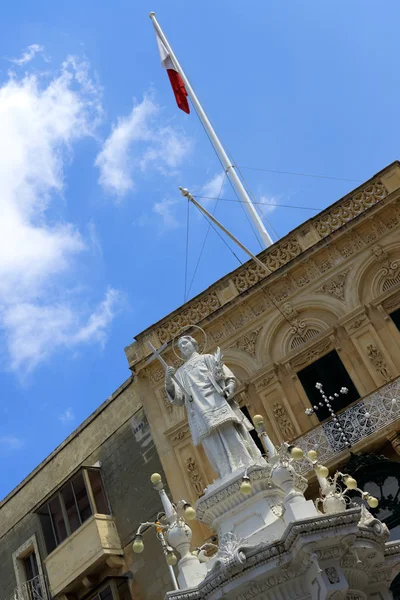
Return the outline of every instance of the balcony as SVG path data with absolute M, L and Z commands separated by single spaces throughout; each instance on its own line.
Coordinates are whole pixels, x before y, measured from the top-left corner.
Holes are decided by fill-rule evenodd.
M 16 588 L 12 597 L 11 600 L 47 600 L 46 585 L 45 580 L 39 575 L 23 583 Z
M 349 441 L 352 445 L 352 452 L 359 451 L 373 440 L 380 441 L 390 432 L 399 429 L 395 425 L 400 418 L 400 377 L 394 381 L 383 386 L 371 394 L 357 401 L 337 414 L 337 418 Z M 312 449 L 317 451 L 320 462 L 326 464 L 337 462 L 348 452 L 345 441 L 341 440 L 341 435 L 332 417 L 325 421 L 307 433 L 297 438 L 293 443 L 302 448 L 305 453 Z M 304 460 L 298 463 L 300 472 L 304 474 L 310 470 L 309 462 Z
M 122 556 L 123 552 L 115 524 L 112 516 L 95 514 L 86 521 L 71 535 L 53 550 L 44 561 L 46 566 L 50 593 L 53 598 L 58 594 L 76 592 L 82 587 L 82 581 L 84 577 L 96 577 L 96 573 L 103 569 L 112 556 Z

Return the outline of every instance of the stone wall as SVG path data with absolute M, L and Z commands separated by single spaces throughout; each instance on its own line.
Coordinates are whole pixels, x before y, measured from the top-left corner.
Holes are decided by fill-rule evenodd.
M 168 573 L 164 557 L 157 540 L 148 534 L 146 569 L 140 568 L 143 561 L 140 557 L 133 557 L 130 544 L 141 521 L 153 520 L 161 509 L 158 493 L 154 491 L 149 477 L 154 471 L 163 472 L 144 412 L 140 405 L 140 396 L 133 381 L 129 380 L 110 398 L 0 504 L 0 600 L 10 600 L 17 585 L 13 562 L 13 553 L 23 545 L 32 535 L 36 535 L 41 561 L 45 558 L 47 553 L 44 545 L 39 519 L 34 510 L 66 481 L 71 473 L 81 466 L 92 466 L 100 462 L 105 487 L 122 545 L 126 550 L 128 568 L 138 575 L 131 581 L 136 591 L 141 587 L 136 580 L 137 576 L 151 595 L 139 596 L 146 600 L 150 600 L 163 597 Z

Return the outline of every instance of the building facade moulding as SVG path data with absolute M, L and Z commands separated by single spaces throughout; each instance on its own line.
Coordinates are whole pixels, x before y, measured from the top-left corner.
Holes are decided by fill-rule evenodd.
M 246 264 L 176 311 L 170 316 L 139 335 L 136 343 L 125 349 L 131 367 L 149 354 L 144 341 L 152 337 L 156 345 L 169 341 L 184 327 L 203 322 L 223 307 L 237 302 L 239 295 L 253 287 L 263 279 L 269 279 L 272 287 L 277 280 L 274 276 L 282 267 L 302 265 L 297 274 L 293 272 L 292 282 L 294 294 L 318 276 L 324 277 L 325 273 L 335 268 L 340 260 L 345 260 L 357 251 L 375 242 L 381 235 L 395 226 L 399 222 L 391 202 L 395 199 L 393 184 L 382 183 L 387 175 L 396 174 L 400 169 L 398 165 L 393 164 L 358 190 L 339 201 L 325 213 L 300 226 L 285 238 L 264 251 L 259 256 L 271 271 L 271 275 L 267 275 L 256 265 L 250 261 Z M 322 248 L 327 257 L 322 258 L 320 244 L 316 239 L 312 245 L 300 243 L 301 234 L 308 230 L 317 231 L 316 222 L 321 229 L 322 220 L 331 214 L 331 233 L 336 233 L 328 248 Z M 369 222 L 356 221 L 354 225 L 350 222 L 367 210 L 374 210 L 374 218 Z M 336 226 L 338 209 L 342 215 L 340 225 Z M 387 207 L 391 215 L 385 216 L 381 210 Z M 337 229 L 346 224 L 346 230 L 341 231 L 339 237 Z M 309 258 L 316 253 L 321 255 L 316 261 Z M 375 216 L 376 208 L 380 210 L 379 219 Z M 334 289 L 341 296 L 340 285 Z M 348 225 L 352 224 L 352 232 L 349 236 Z M 360 233 L 354 233 L 354 227 L 359 227 Z M 320 242 L 328 234 L 319 235 Z M 298 259 L 301 255 L 305 256 L 301 264 Z M 354 206 L 349 213 L 349 205 Z M 278 290 L 277 294 L 278 300 L 281 294 Z M 364 199 L 360 203 L 360 194 Z M 358 226 L 363 222 L 363 228 Z M 361 205 L 363 209 L 359 212 Z M 345 207 L 340 211 L 341 206 Z

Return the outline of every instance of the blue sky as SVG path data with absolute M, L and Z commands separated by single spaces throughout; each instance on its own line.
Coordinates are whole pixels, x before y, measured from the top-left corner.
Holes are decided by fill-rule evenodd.
M 400 4 L 387 0 L 379 6 L 371 0 L 324 2 L 209 0 L 198 2 L 154 0 L 101 2 L 92 0 L 61 2 L 16 0 L 2 9 L 0 67 L 0 457 L 2 466 L 0 494 L 2 498 L 130 375 L 123 350 L 136 334 L 181 304 L 185 293 L 185 252 L 187 205 L 176 189 L 180 184 L 202 195 L 215 197 L 221 190 L 221 168 L 194 112 L 188 116 L 176 108 L 167 77 L 161 67 L 148 11 L 154 10 L 230 154 L 242 169 L 254 197 L 268 205 L 263 207 L 277 239 L 317 211 L 272 207 L 272 203 L 324 208 L 398 157 L 399 35 Z M 191 298 L 239 263 L 211 230 L 190 291 Z M 219 201 L 216 214 L 254 252 L 260 248 L 239 203 Z M 187 287 L 191 282 L 207 228 L 205 221 L 191 208 Z M 329 176 L 333 179 L 294 176 L 271 171 L 284 171 Z M 221 198 L 235 199 L 229 184 L 223 185 Z

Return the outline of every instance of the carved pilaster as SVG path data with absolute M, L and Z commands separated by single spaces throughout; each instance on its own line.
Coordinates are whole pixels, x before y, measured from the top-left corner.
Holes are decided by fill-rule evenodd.
M 368 357 L 376 370 L 385 382 L 391 381 L 392 377 L 391 371 L 386 362 L 383 353 L 373 344 L 368 344 L 367 349 Z

